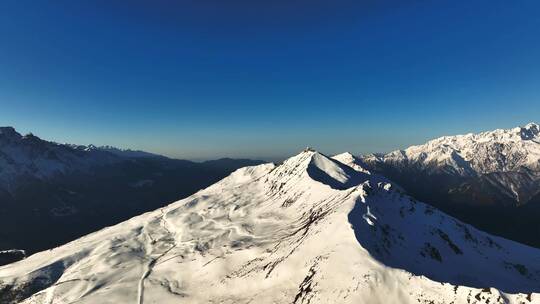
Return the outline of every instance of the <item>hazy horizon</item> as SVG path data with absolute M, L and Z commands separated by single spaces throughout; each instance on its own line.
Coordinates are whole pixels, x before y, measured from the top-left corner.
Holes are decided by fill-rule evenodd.
M 534 121 L 530 121 L 530 122 L 512 126 L 504 127 L 505 128 L 500 127 L 492 129 L 484 129 L 460 133 L 458 134 L 442 134 L 433 138 L 429 138 L 421 142 L 413 143 L 390 150 L 382 151 L 375 151 L 361 152 L 349 150 L 333 151 L 322 150 L 315 146 L 309 145 L 299 146 L 298 150 L 292 150 L 287 155 L 275 156 L 247 155 L 243 156 L 219 155 L 207 158 L 203 157 L 191 157 L 191 158 L 173 155 L 169 155 L 156 151 L 143 149 L 135 147 L 127 147 L 123 146 L 89 143 L 72 142 L 55 140 L 50 138 L 46 138 L 30 130 L 25 132 L 13 126 L 0 126 L 1 127 L 13 127 L 18 132 L 23 135 L 30 133 L 44 140 L 51 141 L 63 144 L 91 145 L 100 146 L 110 146 L 121 149 L 139 150 L 147 152 L 159 154 L 171 158 L 180 159 L 184 159 L 198 162 L 223 158 L 243 158 L 257 160 L 262 160 L 272 162 L 280 162 L 300 152 L 308 147 L 329 155 L 335 155 L 341 153 L 348 152 L 357 155 L 362 155 L 374 153 L 385 153 L 406 148 L 415 145 L 422 144 L 430 140 L 441 137 L 446 136 L 463 135 L 469 133 L 478 133 L 486 131 L 492 131 L 496 129 L 508 129 L 523 126 L 529 123 L 538 123 Z
M 540 52 L 540 21 L 536 15 L 540 4 L 532 1 L 516 4 L 500 1 L 477 1 L 473 3 L 384 1 L 378 2 L 339 1 L 331 3 L 307 1 L 263 3 L 202 1 L 192 2 L 144 2 L 66 1 L 61 3 L 2 1 L 0 10 L 0 124 L 13 126 L 22 133 L 31 132 L 47 140 L 80 144 L 108 145 L 157 153 L 176 158 L 199 160 L 227 157 L 278 160 L 294 154 L 309 145 L 329 154 L 347 151 L 357 154 L 392 151 L 442 136 L 513 127 L 536 121 L 540 116 L 540 67 L 538 56 Z

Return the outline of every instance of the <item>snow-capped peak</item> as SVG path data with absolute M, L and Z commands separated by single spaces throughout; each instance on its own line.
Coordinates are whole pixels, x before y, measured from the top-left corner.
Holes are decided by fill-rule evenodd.
M 362 165 L 362 161 L 349 152 L 346 152 L 339 154 L 332 157 L 334 159 L 338 161 L 351 167 L 357 171 L 368 174 L 371 174 L 369 170 L 368 170 Z
M 522 127 L 525 129 L 534 129 L 538 130 L 540 129 L 540 125 L 534 122 L 531 122 Z M 538 131 L 537 132 L 538 134 Z
M 311 148 L 303 151 L 297 155 L 285 160 L 281 166 L 277 167 L 272 174 L 276 176 L 287 176 L 283 179 L 305 177 L 331 187 L 335 189 L 344 189 L 353 187 L 368 179 L 365 173 L 355 170 L 349 166 L 325 155 Z
M 540 133 L 540 127 L 538 124 L 534 123 L 530 123 L 520 128 L 520 134 L 522 139 L 525 140 L 532 140 L 538 138 Z
M 86 151 L 93 151 L 98 149 L 99 148 L 92 144 L 89 145 L 85 147 L 87 148 L 83 149 Z
M 366 157 L 365 161 L 380 161 L 395 164 L 399 163 L 416 164 L 427 169 L 438 170 L 451 170 L 461 175 L 474 175 L 498 172 L 520 171 L 525 168 L 530 169 L 540 169 L 540 140 L 539 135 L 540 127 L 535 123 L 530 123 L 524 126 L 508 129 L 499 129 L 482 133 L 440 137 L 422 145 L 412 146 L 404 150 L 395 151 L 375 158 Z
M 501 298 L 513 303 L 539 301 L 540 254 L 538 250 L 485 234 L 403 194 L 384 184 L 372 182 L 373 176 L 361 173 L 316 151 L 304 151 L 279 165 L 267 164 L 239 169 L 223 180 L 185 199 L 92 234 L 55 249 L 33 255 L 21 261 L 0 268 L 0 299 L 5 303 L 178 303 L 313 303 L 464 303 L 474 301 L 480 303 L 500 303 Z
M 337 160 L 340 161 L 342 160 L 347 162 L 342 162 L 344 163 L 349 162 L 353 162 L 356 158 L 352 153 L 348 152 L 344 152 L 333 156 L 332 158 Z
M 368 155 L 362 157 L 362 163 L 372 171 L 387 175 L 403 184 L 408 184 L 410 188 L 416 189 L 412 182 L 421 178 L 435 182 L 448 181 L 446 185 L 438 185 L 437 188 L 446 189 L 453 193 L 460 193 L 464 191 L 468 193 L 476 193 L 479 188 L 490 189 L 490 201 L 505 205 L 524 204 L 540 192 L 540 143 L 539 126 L 535 123 L 530 123 L 524 126 L 507 129 L 499 129 L 475 134 L 471 133 L 463 135 L 446 136 L 431 140 L 422 145 L 412 146 L 403 150 L 394 151 L 384 155 Z

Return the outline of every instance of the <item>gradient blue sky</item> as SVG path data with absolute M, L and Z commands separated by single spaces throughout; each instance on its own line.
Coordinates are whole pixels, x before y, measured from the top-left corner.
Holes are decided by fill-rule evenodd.
M 327 153 L 350 151 L 356 153 L 383 152 L 416 144 L 437 136 L 516 126 L 540 119 L 540 1 L 247 1 L 42 1 L 0 1 L 0 125 L 13 125 L 22 132 L 32 132 L 45 139 L 82 144 L 106 144 L 152 151 L 179 158 L 200 159 L 228 156 L 275 159 L 292 154 L 309 145 Z

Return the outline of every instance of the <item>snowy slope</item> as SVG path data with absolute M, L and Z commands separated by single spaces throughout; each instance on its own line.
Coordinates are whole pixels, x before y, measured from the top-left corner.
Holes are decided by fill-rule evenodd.
M 375 176 L 358 171 L 314 151 L 305 151 L 279 165 L 267 164 L 240 169 L 221 181 L 185 199 L 92 234 L 55 249 L 33 255 L 22 261 L 0 268 L 0 303 L 47 303 L 416 303 L 540 303 L 540 250 L 488 235 L 410 198 Z

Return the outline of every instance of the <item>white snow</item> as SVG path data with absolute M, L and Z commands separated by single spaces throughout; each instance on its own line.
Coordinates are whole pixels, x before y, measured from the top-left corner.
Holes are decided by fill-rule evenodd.
M 21 254 L 19 255 L 25 256 L 26 254 L 25 250 L 17 249 L 9 249 L 7 250 L 0 250 L 0 254 Z
M 120 224 L 99 231 L 60 247 L 33 255 L 24 260 L 0 268 L 0 298 L 7 302 L 8 296 L 20 295 L 23 303 L 315 303 L 540 303 L 540 250 L 485 234 L 405 195 L 376 176 L 357 171 L 317 152 L 307 150 L 279 165 L 268 164 L 240 169 L 221 181 L 189 197 L 158 210 L 140 215 Z
M 363 167 L 362 167 L 360 159 L 359 159 L 350 153 L 349 152 L 345 152 L 334 156 L 332 158 L 338 161 L 351 167 L 357 171 L 362 172 L 367 174 L 371 174 L 370 171 Z

